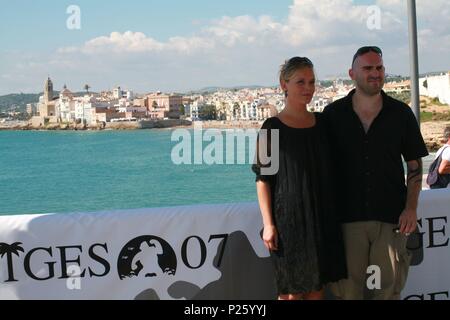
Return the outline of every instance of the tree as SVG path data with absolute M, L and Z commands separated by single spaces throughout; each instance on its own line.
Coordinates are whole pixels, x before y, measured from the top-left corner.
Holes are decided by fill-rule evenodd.
M 180 115 L 185 115 L 185 106 L 183 105 L 181 105 L 179 111 L 180 111 Z
M 411 101 L 411 95 L 410 91 L 404 91 L 399 93 L 393 92 L 388 92 L 387 94 L 395 99 L 399 100 L 405 103 L 405 104 L 409 104 Z
M 199 117 L 202 119 L 207 120 L 215 120 L 217 115 L 216 107 L 213 105 L 205 105 L 199 113 Z
M 89 90 L 91 87 L 87 84 L 84 85 L 84 90 L 86 90 L 87 94 L 89 94 Z
M 224 102 L 220 102 L 222 103 L 218 106 L 216 106 L 217 116 L 218 120 L 226 120 L 227 106 L 228 105 Z
M 233 115 L 234 119 L 238 119 L 239 121 L 240 117 L 240 106 L 238 102 L 236 102 L 233 106 Z
M 156 101 L 153 101 L 152 106 L 153 110 L 154 109 L 158 108 L 158 105 Z
M 0 243 L 0 257 L 2 257 L 6 254 L 7 259 L 8 273 L 8 278 L 9 279 L 4 282 L 8 282 L 19 281 L 14 279 L 13 267 L 12 258 L 12 254 L 19 256 L 19 251 L 24 252 L 24 249 L 19 245 L 23 244 L 20 242 L 16 242 L 10 245 L 5 243 Z

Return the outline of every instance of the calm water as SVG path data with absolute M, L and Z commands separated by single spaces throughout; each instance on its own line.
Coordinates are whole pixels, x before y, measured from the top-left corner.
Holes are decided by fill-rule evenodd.
M 171 130 L 138 130 L 131 131 L 74 132 L 12 131 L 0 132 L 0 215 L 11 214 L 93 211 L 119 209 L 170 206 L 192 204 L 219 203 L 250 201 L 256 201 L 254 177 L 249 165 L 174 165 L 171 159 L 171 150 L 178 142 L 171 142 Z M 427 158 L 424 166 L 430 165 Z
M 135 131 L 68 132 L 17 131 L 0 132 L 0 215 L 11 214 L 63 212 L 95 211 L 109 209 L 119 209 L 169 206 L 193 204 L 239 202 L 256 200 L 254 177 L 249 165 L 175 165 L 171 160 L 171 150 L 178 142 L 171 142 L 171 130 L 139 130 Z

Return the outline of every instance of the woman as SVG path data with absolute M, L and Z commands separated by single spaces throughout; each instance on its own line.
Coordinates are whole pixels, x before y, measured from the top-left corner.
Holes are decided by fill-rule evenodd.
M 275 275 L 279 298 L 283 300 L 312 299 L 324 299 L 324 285 L 346 277 L 345 258 L 341 232 L 335 214 L 331 173 L 329 160 L 328 142 L 321 114 L 308 112 L 307 104 L 311 102 L 315 89 L 315 77 L 313 64 L 308 58 L 294 57 L 282 65 L 280 73 L 280 84 L 286 98 L 285 108 L 278 116 L 267 119 L 263 125 L 258 138 L 257 153 L 258 158 L 252 168 L 255 173 L 258 198 L 264 225 L 263 240 L 266 247 L 270 250 L 275 269 Z M 277 172 L 271 172 L 270 167 L 277 162 Z M 272 150 L 272 154 L 264 154 L 261 150 Z M 267 133 L 267 139 L 263 139 L 263 133 Z M 266 158 L 272 160 L 267 164 Z

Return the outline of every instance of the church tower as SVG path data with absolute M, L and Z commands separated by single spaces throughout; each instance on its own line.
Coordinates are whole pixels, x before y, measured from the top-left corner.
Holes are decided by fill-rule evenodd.
M 44 92 L 44 103 L 47 103 L 53 100 L 53 84 L 49 76 L 45 83 Z

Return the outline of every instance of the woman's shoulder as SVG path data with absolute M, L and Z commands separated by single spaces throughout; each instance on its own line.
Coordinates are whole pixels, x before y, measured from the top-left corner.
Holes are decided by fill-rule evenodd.
M 314 112 L 315 120 L 315 125 L 309 128 L 298 128 L 290 127 L 283 123 L 283 121 L 278 117 L 277 116 L 271 117 L 265 120 L 261 128 L 262 129 L 283 129 L 287 128 L 292 129 L 300 129 L 297 131 L 302 131 L 302 129 L 312 129 L 323 126 L 325 121 L 323 114 L 318 112 Z
M 261 129 L 270 129 L 274 128 L 279 129 L 280 127 L 280 121 L 278 117 L 274 116 L 274 117 L 267 118 L 263 123 Z

